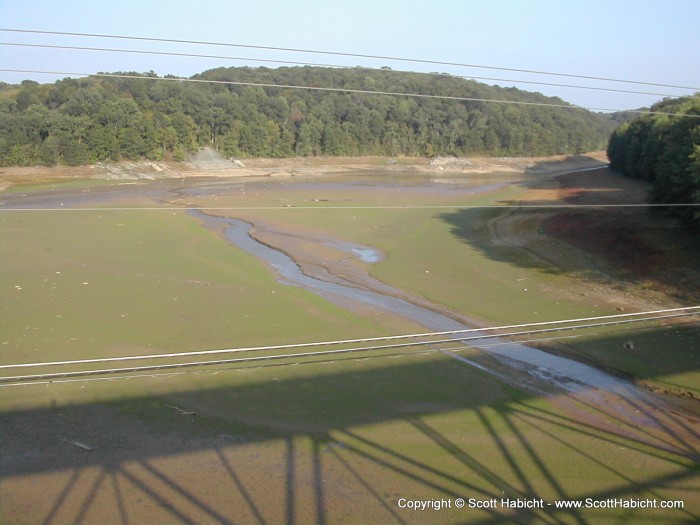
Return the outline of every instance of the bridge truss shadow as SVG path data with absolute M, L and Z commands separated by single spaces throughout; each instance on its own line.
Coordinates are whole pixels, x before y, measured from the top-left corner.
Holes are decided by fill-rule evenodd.
M 346 358 L 294 366 L 271 366 L 221 371 L 215 375 L 188 375 L 117 382 L 130 385 L 131 395 L 117 400 L 87 401 L 67 406 L 6 411 L 2 415 L 2 509 L 4 523 L 226 523 L 500 523 L 596 523 L 602 520 L 684 524 L 700 519 L 700 419 L 643 392 L 635 399 L 590 389 L 544 392 L 534 376 L 524 389 L 505 366 L 496 375 L 472 368 L 445 355 L 405 356 L 399 360 Z M 683 500 L 683 510 L 606 509 L 504 508 L 501 499 L 553 502 L 590 499 L 596 501 L 619 499 Z M 93 388 L 90 382 L 3 388 L 6 406 L 10 396 Z M 428 501 L 428 511 L 408 510 L 403 499 Z M 147 394 L 151 382 L 166 382 L 169 391 Z M 482 505 L 496 499 L 496 508 L 469 509 L 469 499 Z M 500 365 L 486 356 L 481 362 L 496 369 Z M 458 497 L 467 501 L 465 508 L 455 508 Z M 451 507 L 435 510 L 440 500 Z

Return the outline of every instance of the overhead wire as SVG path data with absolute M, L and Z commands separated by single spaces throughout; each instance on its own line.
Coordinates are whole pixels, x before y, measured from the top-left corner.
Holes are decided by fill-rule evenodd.
M 155 81 L 186 82 L 194 83 L 244 86 L 283 89 L 293 89 L 324 92 L 333 92 L 355 94 L 395 96 L 410 98 L 447 100 L 467 102 L 478 102 L 556 108 L 571 110 L 582 110 L 608 112 L 618 112 L 623 111 L 636 114 L 663 115 L 684 118 L 700 118 L 700 115 L 671 113 L 659 111 L 588 107 L 568 104 L 558 104 L 522 101 L 441 95 L 367 90 L 344 88 L 336 88 L 317 86 L 306 86 L 268 83 L 199 79 L 179 77 L 159 77 L 155 76 L 111 73 L 92 73 L 38 70 L 17 69 L 0 69 L 0 72 L 43 74 L 65 76 L 75 76 L 105 78 L 136 79 Z
M 464 346 L 456 348 L 443 348 L 423 350 L 416 350 L 408 352 L 397 352 L 389 354 L 373 355 L 359 357 L 337 358 L 322 360 L 305 360 L 288 363 L 269 363 L 243 367 L 231 367 L 210 371 L 198 371 L 188 370 L 177 372 L 170 372 L 158 374 L 144 373 L 133 375 L 108 375 L 104 377 L 59 378 L 25 381 L 6 382 L 0 381 L 0 388 L 5 387 L 39 385 L 84 382 L 124 380 L 142 378 L 172 377 L 180 375 L 191 374 L 206 376 L 217 375 L 222 372 L 233 371 L 250 371 L 264 368 L 319 364 L 327 364 L 350 361 L 361 361 L 381 359 L 393 359 L 406 356 L 421 356 L 436 353 L 459 352 L 469 349 L 485 349 L 497 346 L 501 346 L 585 337 L 581 335 L 567 335 L 545 338 L 529 339 L 524 341 L 491 343 L 487 344 Z
M 183 363 L 176 363 L 107 369 L 100 369 L 0 377 L 0 384 L 59 379 L 139 372 L 232 364 L 253 363 L 291 359 L 303 359 L 313 357 L 364 352 L 372 350 L 388 350 L 403 347 L 423 346 L 446 343 L 463 343 L 503 337 L 538 334 L 556 331 L 574 330 L 639 322 L 660 320 L 690 315 L 696 315 L 700 312 L 685 314 L 675 314 L 666 316 L 642 319 L 621 320 L 604 323 L 595 323 L 581 326 L 563 327 L 519 332 L 510 334 L 494 334 L 436 341 L 423 341 L 383 346 L 340 349 L 265 356 L 253 356 L 207 361 L 199 361 Z M 488 345 L 478 345 L 470 344 L 462 348 L 442 348 L 435 350 L 404 352 L 379 356 L 382 357 L 393 357 L 432 352 L 457 351 L 469 348 L 486 348 L 496 346 L 506 346 L 538 341 L 536 339 L 526 341 L 501 341 Z
M 345 205 L 333 206 L 324 205 L 320 206 L 285 205 L 273 206 L 237 206 L 177 207 L 171 206 L 141 207 L 6 207 L 0 207 L 0 212 L 52 212 L 139 211 L 171 211 L 175 210 L 188 211 L 234 211 L 301 210 L 390 210 L 403 209 L 407 210 L 428 209 L 521 209 L 594 209 L 617 208 L 656 208 L 679 207 L 699 207 L 700 203 L 652 203 L 636 204 L 627 203 L 623 204 L 515 204 L 481 205 L 447 204 L 437 205 L 413 205 L 349 206 Z
M 425 73 L 421 72 L 388 70 L 362 66 L 349 66 L 336 64 L 305 62 L 284 60 L 218 55 L 141 50 L 92 47 L 21 43 L 11 42 L 0 42 L 1 46 L 70 50 L 83 51 L 168 56 L 187 58 L 198 58 L 261 63 L 272 63 L 277 64 L 311 66 L 344 69 L 359 69 L 375 71 L 385 73 L 410 73 L 440 77 L 446 77 L 444 73 Z M 502 82 L 559 87 L 631 94 L 636 94 L 675 98 L 681 96 L 677 94 L 660 93 L 610 88 L 567 84 L 486 77 L 451 75 L 447 77 L 465 79 L 497 81 Z
M 298 86 L 258 83 L 206 81 L 210 83 L 225 83 L 233 85 L 243 85 L 273 88 L 299 89 L 397 96 L 429 98 L 536 106 L 548 106 L 557 108 L 580 109 L 609 112 L 620 111 L 643 114 L 650 113 L 672 116 L 679 116 L 675 113 L 651 112 L 647 110 L 630 110 L 610 108 L 585 107 L 568 104 L 558 104 L 500 100 L 496 99 L 483 99 L 475 97 L 454 97 L 413 93 L 388 92 L 365 90 L 355 90 L 314 86 Z M 25 30 L 4 28 L 0 31 L 19 33 L 29 33 L 98 38 L 120 39 L 233 47 L 296 52 L 305 52 L 331 55 L 394 59 L 407 62 L 415 60 L 396 57 L 382 57 L 375 55 L 364 55 L 264 46 L 249 46 L 241 44 L 235 44 L 141 37 L 131 37 L 120 35 L 111 35 Z M 263 59 L 253 59 L 245 57 L 230 57 L 217 55 L 126 49 L 101 48 L 97 47 L 18 43 L 0 43 L 2 45 L 128 53 L 236 60 L 298 64 L 294 61 Z M 649 85 L 694 90 L 699 88 L 598 77 L 594 77 L 529 70 L 483 66 L 473 66 L 484 68 L 591 79 L 634 84 Z M 675 95 L 589 86 L 575 86 L 562 84 L 504 79 L 483 78 L 483 80 L 492 80 L 516 83 L 520 82 L 552 86 L 670 97 L 677 97 L 681 95 Z M 1 69 L 5 72 L 81 76 L 113 76 L 105 73 L 98 74 L 33 70 Z M 201 81 L 198 79 L 177 77 L 173 78 L 168 77 L 164 80 L 193 81 Z M 459 65 L 465 67 L 470 65 L 436 61 L 428 61 L 428 63 Z M 327 67 L 352 67 L 339 65 L 302 63 Z M 162 77 L 127 75 L 132 78 L 155 79 Z M 114 78 L 124 78 L 115 73 Z M 693 117 L 694 115 L 680 115 Z
M 555 331 L 560 331 L 666 319 L 700 314 L 700 306 L 689 307 L 584 318 L 492 327 L 474 328 L 447 331 L 342 340 L 249 347 L 156 354 L 85 359 L 0 365 L 0 369 L 23 368 L 90 364 L 111 362 L 186 357 L 268 351 L 357 344 L 420 338 L 478 333 L 469 337 L 455 337 L 448 340 L 428 341 L 420 341 L 416 343 L 400 343 L 396 345 L 386 345 L 336 350 L 331 352 L 365 351 L 428 344 L 477 340 L 500 337 L 507 337 Z M 498 334 L 484 334 L 480 333 L 563 324 L 571 324 L 575 325 Z M 282 356 L 259 356 L 254 359 L 276 358 L 314 354 L 306 353 L 304 354 L 286 354 Z M 589 323 L 589 321 L 604 321 L 600 323 Z M 318 356 L 324 352 L 317 352 Z
M 700 90 L 700 87 L 685 86 L 651 82 L 576 74 L 486 65 L 390 56 L 307 49 L 281 47 L 192 40 L 106 34 L 34 30 L 30 29 L 0 28 L 1 32 L 8 32 L 94 38 L 115 39 L 154 42 L 227 47 L 312 54 L 393 61 L 448 66 L 496 70 L 541 75 L 566 77 L 583 79 L 674 88 L 692 90 Z
M 357 357 L 341 358 L 334 358 L 326 360 L 305 360 L 288 363 L 280 362 L 261 364 L 253 366 L 220 368 L 216 370 L 203 371 L 187 370 L 177 372 L 157 373 L 145 373 L 134 375 L 111 375 L 96 377 L 86 377 L 74 379 L 60 379 L 25 381 L 0 383 L 0 388 L 7 387 L 62 384 L 67 383 L 85 383 L 99 381 L 112 381 L 151 378 L 155 379 L 175 377 L 182 375 L 213 376 L 225 372 L 247 372 L 261 369 L 297 366 L 301 365 L 328 364 L 352 361 L 361 362 L 369 360 L 386 359 L 394 359 L 406 356 L 425 356 L 436 353 L 455 354 L 468 349 L 487 349 L 496 346 L 511 346 L 517 344 L 526 344 L 538 342 L 558 341 L 566 339 L 574 339 L 582 337 L 593 336 L 601 334 L 573 334 L 571 335 L 560 335 L 552 337 L 530 339 L 511 342 L 509 341 L 465 346 L 454 348 L 442 348 Z M 483 371 L 493 374 L 495 372 L 468 360 L 469 364 Z M 674 327 L 697 323 L 696 320 L 683 323 L 674 323 Z M 611 333 L 618 333 L 622 331 L 628 331 L 632 328 L 615 330 Z M 606 331 L 606 335 L 612 332 Z

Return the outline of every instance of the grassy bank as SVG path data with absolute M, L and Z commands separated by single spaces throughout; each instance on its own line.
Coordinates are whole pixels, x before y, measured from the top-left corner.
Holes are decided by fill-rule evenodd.
M 182 211 L 113 211 L 97 212 L 68 211 L 56 212 L 4 212 L 0 220 L 2 239 L 0 258 L 2 281 L 0 300 L 3 310 L 0 322 L 3 364 L 175 352 L 356 337 L 360 334 L 378 335 L 415 329 L 410 323 L 387 316 L 381 321 L 351 313 L 299 288 L 280 285 L 261 262 L 228 246 L 216 233 L 203 228 L 199 222 Z

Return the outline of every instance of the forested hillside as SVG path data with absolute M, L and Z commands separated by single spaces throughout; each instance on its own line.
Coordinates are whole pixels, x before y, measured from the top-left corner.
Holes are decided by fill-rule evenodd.
M 665 100 L 653 106 L 652 111 L 670 113 L 674 115 L 645 115 L 640 118 L 622 124 L 611 136 L 608 147 L 608 155 L 612 168 L 628 176 L 652 182 L 651 200 L 655 203 L 666 204 L 700 203 L 700 94 L 692 97 Z M 674 207 L 667 210 L 679 216 L 684 223 L 700 229 L 700 210 L 696 207 Z
M 457 155 L 530 156 L 581 152 L 604 148 L 615 123 L 606 116 L 582 110 L 495 103 L 253 86 L 157 79 L 154 73 L 151 80 L 93 76 L 85 79 L 64 79 L 48 85 L 25 80 L 21 85 L 0 85 L 0 165 L 66 164 L 71 165 L 122 159 L 184 160 L 188 154 L 207 144 L 229 157 L 339 156 L 356 155 L 401 155 L 416 156 Z M 192 79 L 303 86 L 561 104 L 562 100 L 511 88 L 494 87 L 457 77 L 354 68 L 285 67 L 276 69 L 260 68 L 222 68 L 206 71 Z

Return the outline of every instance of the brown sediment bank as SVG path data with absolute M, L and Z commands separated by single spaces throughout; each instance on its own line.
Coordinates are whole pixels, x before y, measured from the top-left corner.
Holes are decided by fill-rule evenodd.
M 100 163 L 82 166 L 58 166 L 6 167 L 0 168 L 0 190 L 12 185 L 60 180 L 81 179 L 129 180 L 198 177 L 252 177 L 259 176 L 282 177 L 328 173 L 386 171 L 410 173 L 443 173 L 450 174 L 529 173 L 538 174 L 555 173 L 607 165 L 604 151 L 577 155 L 564 155 L 545 157 L 484 157 L 462 158 L 452 157 L 424 158 L 402 157 L 332 157 L 226 160 L 219 157 L 216 161 L 168 162 L 142 161 L 111 163 Z

